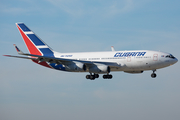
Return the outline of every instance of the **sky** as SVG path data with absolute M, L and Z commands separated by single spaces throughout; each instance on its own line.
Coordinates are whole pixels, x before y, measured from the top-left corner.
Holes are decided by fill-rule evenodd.
M 110 51 L 112 45 L 117 50 L 149 50 L 164 51 L 172 54 L 178 59 L 180 59 L 179 49 L 180 41 L 180 0 L 87 0 L 0 0 L 0 80 L 0 120 L 47 120 L 51 119 L 56 120 L 101 120 L 133 120 L 168 120 L 170 119 L 175 120 L 180 119 L 180 93 L 180 83 L 179 70 L 180 66 L 179 62 L 169 67 L 157 70 L 157 78 L 153 79 L 150 76 L 153 71 L 146 71 L 141 74 L 130 74 L 122 72 L 112 72 L 113 80 L 104 80 L 100 74 L 100 78 L 93 81 L 84 78 L 89 73 L 73 73 L 58 71 L 40 66 L 28 60 L 13 58 L 9 58 L 2 56 L 5 54 L 18 55 L 12 44 L 16 44 L 24 53 L 28 51 L 15 25 L 18 22 L 23 22 L 54 50 L 60 52 L 79 52 Z

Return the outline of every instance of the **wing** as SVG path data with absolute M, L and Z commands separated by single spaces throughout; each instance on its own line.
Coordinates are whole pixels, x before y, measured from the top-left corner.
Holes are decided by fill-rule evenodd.
M 90 66 L 96 64 L 102 64 L 113 67 L 120 67 L 120 64 L 113 62 L 107 62 L 91 61 L 85 61 L 73 59 L 56 58 L 55 57 L 43 56 L 42 56 L 30 54 L 23 54 L 25 53 L 21 54 L 22 55 L 29 56 L 27 57 L 17 56 L 9 55 L 5 55 L 3 56 L 10 57 L 22 58 L 27 59 L 36 60 L 40 61 L 38 63 L 45 61 L 46 62 L 50 63 L 63 64 L 65 65 L 71 62 L 79 62 L 83 63 L 88 66 Z
M 24 53 L 15 45 L 14 45 L 18 53 L 18 54 L 23 55 L 25 56 L 17 56 L 9 55 L 5 55 L 3 56 L 10 57 L 20 58 L 27 59 L 36 60 L 39 62 L 37 63 L 43 62 L 45 62 L 43 61 L 50 63 L 48 64 L 54 63 L 58 65 L 61 64 L 65 65 L 70 63 L 73 62 L 79 62 L 83 63 L 87 66 L 91 66 L 97 64 L 102 64 L 112 67 L 120 67 L 120 64 L 119 64 L 115 62 L 107 62 L 91 61 L 86 61 L 74 59 L 70 59 L 60 58 L 53 57 L 44 55 L 44 56 L 37 55 Z M 28 57 L 23 57 L 26 56 Z

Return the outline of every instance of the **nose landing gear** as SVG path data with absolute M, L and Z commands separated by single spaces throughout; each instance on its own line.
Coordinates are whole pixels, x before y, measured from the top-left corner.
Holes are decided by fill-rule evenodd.
M 152 78 L 156 78 L 157 75 L 155 73 L 156 70 L 153 70 L 153 73 L 151 75 Z

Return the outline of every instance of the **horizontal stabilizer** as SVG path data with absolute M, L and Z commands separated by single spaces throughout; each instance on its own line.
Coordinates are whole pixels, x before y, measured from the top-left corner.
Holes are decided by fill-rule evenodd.
M 26 57 L 18 56 L 8 55 L 4 55 L 2 56 L 10 57 L 21 58 L 26 59 L 37 60 L 37 58 Z
M 21 55 L 24 54 L 15 44 L 13 44 L 19 55 L 20 53 Z

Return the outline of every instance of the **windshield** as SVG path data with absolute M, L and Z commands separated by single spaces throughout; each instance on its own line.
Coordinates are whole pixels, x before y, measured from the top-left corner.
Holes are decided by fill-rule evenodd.
M 175 57 L 171 54 L 169 55 L 167 55 L 166 58 L 170 58 L 175 59 Z

